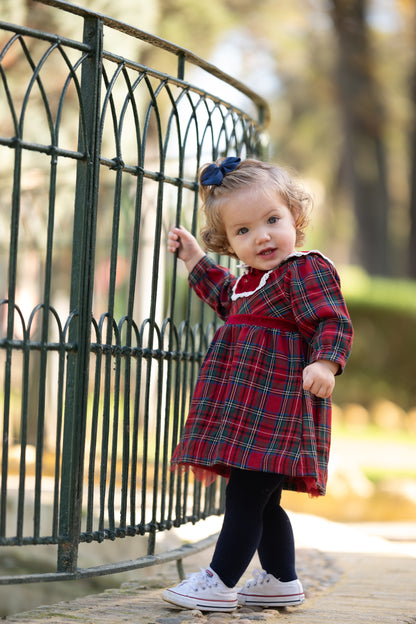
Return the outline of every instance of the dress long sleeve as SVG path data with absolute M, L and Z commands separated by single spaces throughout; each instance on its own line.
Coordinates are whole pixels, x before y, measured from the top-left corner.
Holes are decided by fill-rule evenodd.
M 229 270 L 217 264 L 208 256 L 204 256 L 197 264 L 189 275 L 189 283 L 199 297 L 215 310 L 218 315 L 222 320 L 226 320 L 232 303 L 230 296 L 231 291 L 236 279 Z
M 309 362 L 325 359 L 333 361 L 340 365 L 340 373 L 344 368 L 351 349 L 353 334 L 352 326 L 346 305 L 340 289 L 340 279 L 332 263 L 317 253 L 310 253 L 302 257 L 297 263 L 293 263 L 286 276 L 294 318 L 301 334 L 310 346 Z

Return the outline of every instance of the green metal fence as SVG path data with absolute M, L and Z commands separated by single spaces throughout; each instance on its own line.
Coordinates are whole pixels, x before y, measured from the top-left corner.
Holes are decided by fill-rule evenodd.
M 83 19 L 83 41 L 0 22 L 0 264 L 0 373 L 1 430 L 0 546 L 56 545 L 58 566 L 48 573 L 0 577 L 0 584 L 78 578 L 126 570 L 180 558 L 193 551 L 188 547 L 155 555 L 156 533 L 223 512 L 223 492 L 221 480 L 206 488 L 186 475 L 174 475 L 168 465 L 186 416 L 189 398 L 201 359 L 216 325 L 215 316 L 190 293 L 179 262 L 165 252 L 166 232 L 172 223 L 182 223 L 193 230 L 197 228 L 197 172 L 199 165 L 223 155 L 261 155 L 263 130 L 268 116 L 267 105 L 255 93 L 188 51 L 125 24 L 59 0 L 39 0 Z M 147 556 L 82 570 L 78 566 L 79 543 L 147 536 Z M 109 31 L 118 33 L 121 51 L 125 39 L 137 41 L 137 60 L 103 48 L 103 34 Z M 140 64 L 150 48 L 166 55 L 161 66 L 177 66 L 177 76 Z M 215 79 L 216 83 L 209 93 L 203 86 Z M 222 98 L 226 91 L 234 105 Z M 207 546 L 206 540 L 194 549 Z

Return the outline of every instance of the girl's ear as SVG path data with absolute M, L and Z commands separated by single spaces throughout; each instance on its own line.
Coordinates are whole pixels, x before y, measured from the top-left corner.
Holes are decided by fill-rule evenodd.
M 228 255 L 233 258 L 237 260 L 239 260 L 239 258 L 238 256 L 230 246 L 227 256 Z

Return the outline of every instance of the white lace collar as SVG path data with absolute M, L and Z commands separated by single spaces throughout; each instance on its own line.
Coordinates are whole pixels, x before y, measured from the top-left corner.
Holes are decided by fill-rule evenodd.
M 255 289 L 251 291 L 247 291 L 239 293 L 236 293 L 236 289 L 238 284 L 240 280 L 244 275 L 240 276 L 236 281 L 232 289 L 231 301 L 232 300 L 234 301 L 242 297 L 247 297 L 253 294 L 263 287 L 266 283 L 270 274 L 276 269 L 273 269 L 263 274 L 258 285 Z
M 254 290 L 250 291 L 245 291 L 240 293 L 236 293 L 237 287 L 241 279 L 246 273 L 240 276 L 236 281 L 232 289 L 231 301 L 232 299 L 234 301 L 240 298 L 250 296 L 262 288 L 266 283 L 271 273 L 275 270 L 284 262 L 290 258 L 295 257 L 300 257 L 312 253 L 316 253 L 320 255 L 333 265 L 333 262 L 327 257 L 318 250 L 312 250 L 308 251 L 295 251 L 290 254 L 276 267 L 263 274 L 258 285 Z M 237 265 L 237 268 L 243 268 L 247 272 L 250 267 L 242 262 L 241 264 Z
M 325 259 L 333 265 L 333 261 L 318 250 L 314 249 L 315 250 L 303 251 L 297 251 L 293 252 L 286 257 L 282 262 L 284 262 L 288 259 L 292 257 L 299 257 L 313 253 L 315 253 L 319 255 Z

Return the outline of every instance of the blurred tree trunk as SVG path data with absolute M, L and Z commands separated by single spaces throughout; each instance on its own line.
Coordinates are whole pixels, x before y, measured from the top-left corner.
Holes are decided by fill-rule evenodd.
M 416 279 L 416 58 L 415 58 L 411 80 L 410 92 L 411 101 L 413 104 L 413 123 L 410 134 L 410 211 L 410 228 L 408 252 L 408 262 L 409 276 Z M 416 9 L 413 10 L 413 31 L 416 36 Z
M 352 193 L 356 222 L 356 246 L 357 260 L 371 275 L 387 275 L 389 270 L 388 235 L 387 229 L 388 213 L 388 199 L 385 151 L 383 142 L 384 116 L 373 73 L 373 66 L 366 23 L 366 8 L 367 0 L 330 0 L 332 17 L 339 46 L 339 59 L 336 79 L 340 96 L 340 103 L 344 124 L 344 159 L 347 189 Z

